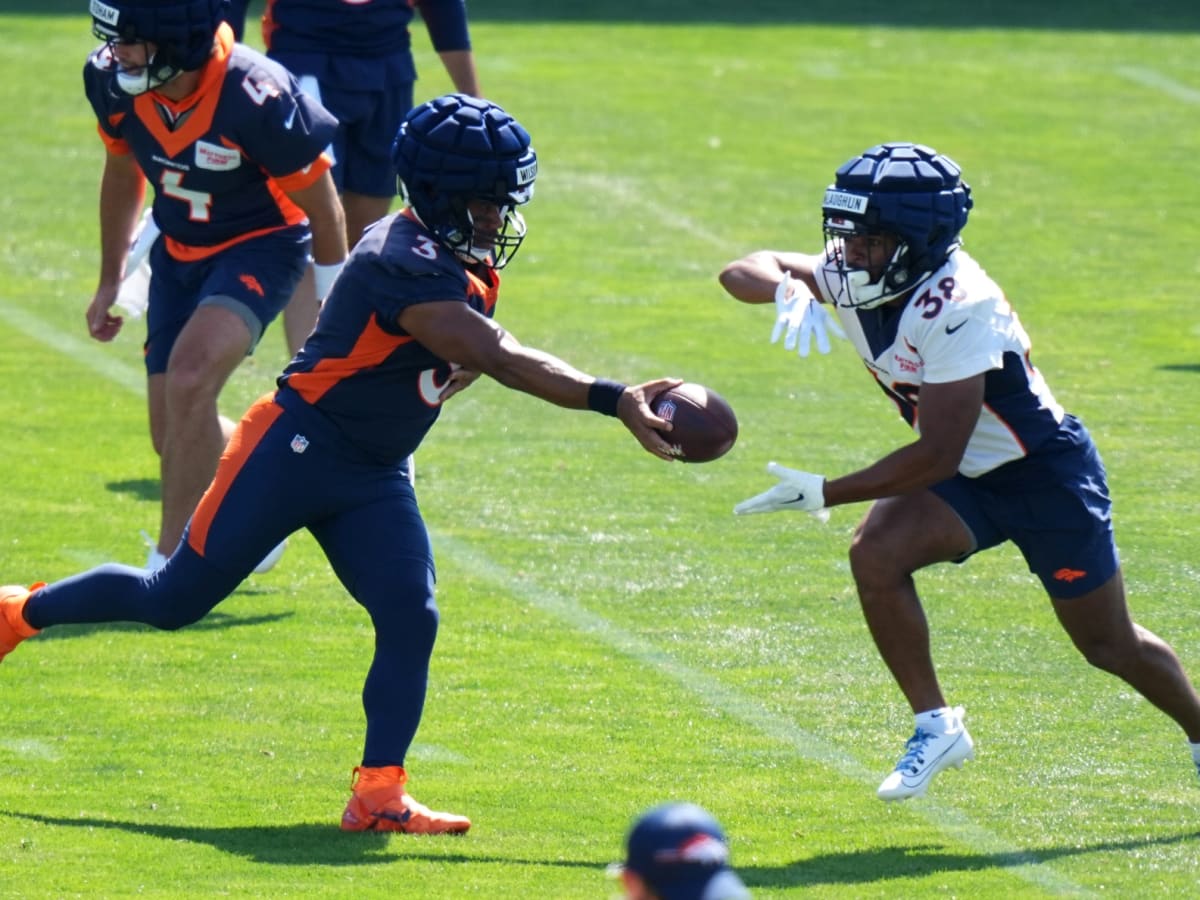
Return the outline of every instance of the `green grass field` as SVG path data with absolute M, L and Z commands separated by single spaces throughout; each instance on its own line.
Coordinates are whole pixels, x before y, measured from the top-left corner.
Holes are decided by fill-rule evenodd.
M 911 731 L 911 717 L 862 626 L 845 553 L 861 508 L 839 508 L 825 527 L 805 516 L 732 517 L 732 504 L 765 488 L 768 459 L 835 476 L 874 460 L 910 437 L 847 347 L 802 361 L 767 343 L 772 314 L 732 302 L 714 280 L 723 263 L 758 247 L 814 249 L 820 240 L 819 197 L 842 160 L 883 139 L 921 140 L 957 158 L 976 193 L 967 246 L 1004 287 L 1034 340 L 1033 358 L 1063 403 L 1093 429 L 1109 467 L 1132 610 L 1200 676 L 1196 483 L 1200 470 L 1200 315 L 1193 301 L 1200 266 L 1196 163 L 1200 137 L 1200 14 L 1193 3 L 921 3 L 667 2 L 560 4 L 474 0 L 473 35 L 485 89 L 530 128 L 542 167 L 525 247 L 507 274 L 497 317 L 519 337 L 596 374 L 633 381 L 674 374 L 719 389 L 740 413 L 741 440 L 726 458 L 705 466 L 662 465 L 608 419 L 549 407 L 483 381 L 452 403 L 418 457 L 418 493 L 438 550 L 442 623 L 425 718 L 408 763 L 415 797 L 474 819 L 462 840 L 341 834 L 337 827 L 364 726 L 358 696 L 372 644 L 369 626 L 306 534 L 297 535 L 277 570 L 249 581 L 198 626 L 170 635 L 126 625 L 53 629 L 0 665 L 0 897 L 138 896 L 608 898 L 618 890 L 605 874 L 634 815 L 662 799 L 695 799 L 719 816 L 731 836 L 735 865 L 758 898 L 1189 897 L 1200 882 L 1200 789 L 1179 729 L 1121 683 L 1086 666 L 1059 629 L 1038 585 L 1011 547 L 919 575 L 946 693 L 966 708 L 979 759 L 940 777 L 925 800 L 885 807 L 873 795 Z M 138 321 L 110 346 L 89 340 L 83 319 L 97 273 L 97 186 L 102 154 L 78 74 L 92 41 L 83 2 L 11 0 L 0 14 L 0 131 L 8 160 L 0 202 L 0 582 L 59 579 L 104 561 L 142 562 L 141 529 L 157 529 L 158 466 L 147 436 Z M 277 325 L 226 390 L 222 411 L 236 418 L 286 362 Z M 419 97 L 449 88 L 421 31 Z

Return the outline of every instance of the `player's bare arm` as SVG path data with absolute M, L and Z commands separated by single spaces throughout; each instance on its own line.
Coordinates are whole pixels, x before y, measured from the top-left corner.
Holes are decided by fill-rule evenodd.
M 407 308 L 400 314 L 400 325 L 418 341 L 442 359 L 453 360 L 464 368 L 488 375 L 506 387 L 524 392 L 568 409 L 589 409 L 589 391 L 596 379 L 578 370 L 554 355 L 523 345 L 497 323 L 458 301 L 422 303 Z M 664 460 L 674 459 L 670 446 L 655 429 L 669 430 L 670 424 L 650 411 L 650 404 L 657 395 L 680 383 L 680 379 L 665 378 L 627 387 L 618 400 L 617 416 L 648 451 Z
M 830 506 L 905 494 L 924 489 L 953 476 L 957 471 L 982 409 L 985 375 L 981 373 L 962 380 L 944 383 L 927 383 L 922 386 L 918 397 L 920 434 L 917 440 L 889 454 L 865 469 L 825 482 L 824 493 L 826 506 Z
M 344 214 L 331 173 L 326 171 L 310 185 L 287 193 L 289 198 L 299 206 L 309 218 L 312 235 L 312 253 L 314 262 L 318 265 L 337 265 L 343 262 L 348 252 Z
M 747 303 L 768 303 L 774 301 L 776 288 L 786 273 L 806 284 L 810 293 L 819 296 L 813 273 L 821 258 L 816 256 L 792 252 L 781 252 L 764 250 L 752 253 L 747 256 L 729 263 L 719 274 L 718 279 L 723 288 L 737 300 Z
M 132 154 L 119 154 L 107 152 L 100 188 L 100 230 L 101 256 L 98 286 L 86 314 L 89 332 L 94 339 L 110 342 L 120 331 L 124 319 L 110 314 L 110 310 L 117 296 L 132 235 L 142 209 L 145 192 L 145 179 Z
M 439 56 L 446 71 L 458 92 L 478 97 L 482 95 L 472 50 L 451 50 L 439 52 Z

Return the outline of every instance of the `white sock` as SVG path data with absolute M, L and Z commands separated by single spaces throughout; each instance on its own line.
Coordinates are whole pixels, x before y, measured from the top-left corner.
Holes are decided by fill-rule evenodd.
M 1192 757 L 1195 763 L 1200 767 L 1200 742 L 1189 742 L 1189 746 L 1191 750 Z
M 957 725 L 957 717 L 953 708 L 949 707 L 941 707 L 916 714 L 916 726 L 925 731 L 933 733 L 944 733 Z

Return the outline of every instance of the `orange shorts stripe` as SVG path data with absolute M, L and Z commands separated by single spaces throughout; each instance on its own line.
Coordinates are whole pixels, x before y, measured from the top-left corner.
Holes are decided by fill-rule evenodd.
M 230 488 L 249 456 L 258 445 L 267 431 L 282 413 L 282 409 L 273 402 L 274 391 L 259 398 L 243 418 L 223 452 L 213 481 L 203 495 L 191 519 L 188 536 L 188 545 L 203 557 L 208 534 L 214 518 Z

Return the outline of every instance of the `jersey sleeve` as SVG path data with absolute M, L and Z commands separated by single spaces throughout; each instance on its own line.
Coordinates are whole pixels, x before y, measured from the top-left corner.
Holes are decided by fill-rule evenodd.
M 987 297 L 968 304 L 950 304 L 934 319 L 922 323 L 924 334 L 917 339 L 924 365 L 924 381 L 928 383 L 943 383 L 956 381 L 1003 367 L 1003 357 L 1007 342 L 1003 330 L 998 327 L 995 298 Z
M 125 116 L 130 114 L 130 110 L 121 108 L 121 98 L 112 92 L 113 62 L 108 46 L 103 44 L 90 54 L 83 70 L 83 77 L 85 94 L 96 116 L 100 137 L 111 152 L 121 154 L 128 154 L 131 150 L 121 133 L 120 125 Z
M 417 6 L 425 23 L 434 49 L 439 52 L 471 49 L 465 2 L 461 0 L 417 0 Z
M 333 140 L 338 122 L 321 104 L 301 91 L 295 78 L 281 66 L 255 66 L 245 76 L 239 87 L 257 107 L 253 115 L 246 116 L 244 130 L 239 136 L 241 145 L 247 156 L 272 177 L 285 177 L 301 171 L 315 163 Z
M 461 301 L 467 304 L 469 283 L 463 268 L 456 264 L 444 266 L 425 262 L 411 263 L 385 256 L 373 259 L 379 277 L 369 278 L 367 290 L 373 295 L 371 302 L 379 312 L 381 319 L 398 329 L 397 321 L 402 312 L 412 306 L 430 302 Z

